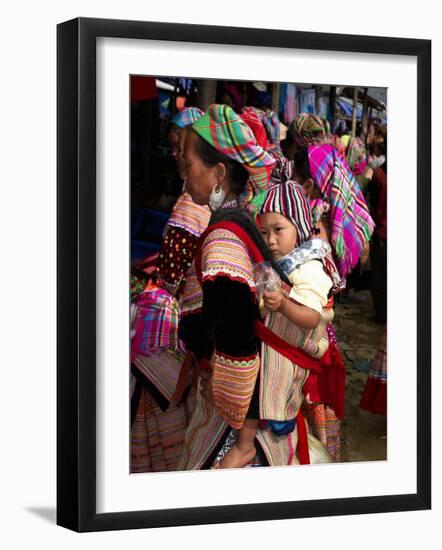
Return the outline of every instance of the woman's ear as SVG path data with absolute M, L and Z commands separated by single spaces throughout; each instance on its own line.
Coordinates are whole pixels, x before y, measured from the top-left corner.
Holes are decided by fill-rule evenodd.
M 315 198 L 313 195 L 315 187 L 312 178 L 308 178 L 304 181 L 303 185 L 304 191 L 307 197 L 309 197 L 311 199 Z
M 220 185 L 225 179 L 227 174 L 226 166 L 221 162 L 220 162 L 216 164 L 215 169 L 215 173 L 217 181 Z
M 311 200 L 318 199 L 324 198 L 321 192 L 315 184 L 312 178 L 307 178 L 303 184 L 304 191 L 307 197 L 308 196 Z

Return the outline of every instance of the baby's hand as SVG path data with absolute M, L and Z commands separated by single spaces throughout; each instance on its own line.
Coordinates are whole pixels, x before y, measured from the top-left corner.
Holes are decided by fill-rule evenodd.
M 282 292 L 278 291 L 265 291 L 263 294 L 264 304 L 265 308 L 270 311 L 278 311 L 281 307 L 284 298 Z

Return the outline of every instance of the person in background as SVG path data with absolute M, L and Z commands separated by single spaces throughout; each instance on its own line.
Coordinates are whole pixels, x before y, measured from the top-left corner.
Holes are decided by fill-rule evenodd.
M 303 147 L 312 145 L 329 144 L 333 145 L 341 155 L 345 154 L 345 147 L 339 136 L 331 133 L 329 123 L 324 117 L 308 113 L 301 113 L 293 120 L 289 126 L 285 142 L 283 144 L 284 155 L 292 161 L 297 150 Z
M 185 432 L 193 411 L 195 397 L 193 389 L 184 391 L 182 387 L 187 385 L 181 374 L 186 351 L 178 337 L 179 303 L 183 282 L 195 254 L 197 240 L 206 228 L 210 217 L 209 208 L 194 203 L 188 193 L 183 190 L 175 205 L 165 228 L 162 244 L 153 274 L 142 279 L 142 283 L 133 297 L 133 319 L 131 347 L 131 400 L 132 418 L 131 441 L 131 473 L 176 470 L 182 451 Z M 184 181 L 186 173 L 183 158 L 183 150 L 186 137 L 186 128 L 203 115 L 202 111 L 193 107 L 182 109 L 173 119 L 168 137 L 180 176 Z
M 307 196 L 316 202 L 313 218 L 319 236 L 328 241 L 332 248 L 333 258 L 340 277 L 340 288 L 344 288 L 347 276 L 358 262 L 371 237 L 374 227 L 374 223 L 370 215 L 364 197 L 347 164 L 333 146 L 327 144 L 304 147 L 295 154 L 294 165 L 294 179 L 302 185 Z M 326 375 L 322 380 L 318 379 L 311 393 L 316 393 L 318 399 L 309 408 L 308 416 L 320 439 L 334 459 L 340 455 L 339 420 L 344 415 L 343 388 L 345 381 L 344 364 L 337 344 L 336 335 L 330 323 L 328 329 L 331 356 L 329 362 L 330 368 L 325 371 Z
M 363 193 L 365 193 L 367 185 L 373 175 L 373 171 L 368 164 L 368 157 L 366 148 L 361 138 L 357 137 L 351 137 L 345 152 L 345 157 L 350 168 Z
M 373 176 L 367 190 L 373 218 L 376 225 L 371 243 L 370 253 L 372 277 L 371 282 L 371 290 L 375 313 L 375 321 L 381 324 L 385 324 L 387 320 L 387 162 L 386 141 L 376 144 L 374 151 L 374 155 L 370 158 L 369 162 L 373 169 Z
M 268 92 L 258 91 L 253 94 L 249 100 L 249 105 L 242 110 L 253 108 L 256 109 L 258 115 L 266 130 L 268 140 L 272 147 L 272 154 L 277 155 L 282 153 L 280 144 L 281 124 L 277 113 L 272 110 L 271 102 L 271 96 Z

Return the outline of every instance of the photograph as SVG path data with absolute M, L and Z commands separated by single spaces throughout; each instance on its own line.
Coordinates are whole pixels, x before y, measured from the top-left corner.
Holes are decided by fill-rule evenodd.
M 439 539 L 442 519 L 442 410 L 437 400 L 442 377 L 435 351 L 442 326 L 438 210 L 442 200 L 442 185 L 438 184 L 438 153 L 441 148 L 442 39 L 435 1 L 372 4 L 332 5 L 322 0 L 311 6 L 278 0 L 261 6 L 227 0 L 218 7 L 198 0 L 159 2 L 80 0 L 5 3 L 2 36 L 2 162 L 3 204 L 2 335 L 3 392 L 0 400 L 4 448 L 1 465 L 3 547 L 13 550 L 44 544 L 45 549 L 145 547 L 186 550 L 273 549 L 275 545 L 367 550 L 428 547 Z M 23 288 L 33 304 L 23 306 Z
M 283 466 L 292 467 L 334 463 L 387 461 L 387 180 L 388 88 L 314 82 L 278 82 L 223 80 L 132 73 L 130 77 L 130 296 L 130 362 L 130 473 Z
M 427 40 L 140 21 L 78 18 L 58 26 L 57 132 L 58 234 L 57 524 L 78 531 L 94 531 L 424 510 L 430 506 L 430 348 L 430 240 L 430 44 Z

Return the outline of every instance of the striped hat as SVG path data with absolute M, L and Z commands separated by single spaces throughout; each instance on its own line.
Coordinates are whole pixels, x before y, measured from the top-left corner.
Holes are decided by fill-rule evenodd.
M 284 216 L 297 228 L 298 238 L 297 246 L 310 239 L 313 231 L 313 226 L 309 202 L 303 191 L 302 186 L 290 180 L 274 184 L 268 189 L 263 205 L 260 209 L 259 214 L 270 213 L 277 213 Z
M 172 118 L 171 122 L 181 128 L 191 125 L 204 115 L 204 112 L 200 109 L 196 107 L 187 107 L 179 112 Z
M 275 159 L 271 156 L 258 144 L 252 131 L 239 115 L 234 112 L 232 108 L 226 105 L 212 104 L 208 108 L 205 114 L 192 125 L 192 129 L 202 138 L 221 153 L 230 158 L 242 164 L 249 174 L 249 187 L 247 191 L 247 196 L 243 202 L 244 206 L 253 205 L 251 209 L 256 211 L 262 203 L 270 178 Z

